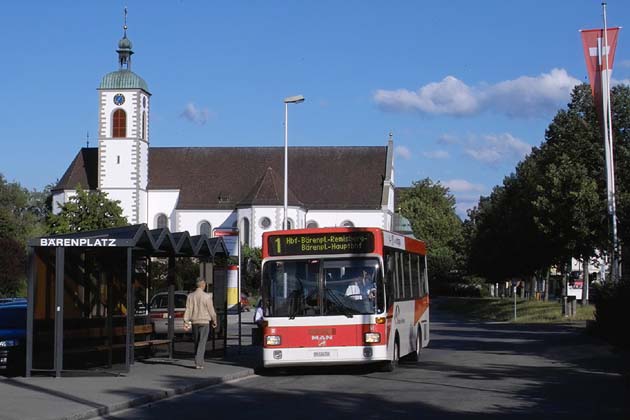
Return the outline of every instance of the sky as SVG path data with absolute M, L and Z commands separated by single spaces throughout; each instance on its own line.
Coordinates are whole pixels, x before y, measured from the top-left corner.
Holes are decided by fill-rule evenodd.
M 578 30 L 603 27 L 601 0 L 451 1 L 302 0 L 228 1 L 155 0 L 27 1 L 3 3 L 0 26 L 3 43 L 0 76 L 0 173 L 8 180 L 37 191 L 59 180 L 81 147 L 97 145 L 97 90 L 102 76 L 118 69 L 116 47 L 122 33 L 124 6 L 128 7 L 128 36 L 133 44 L 132 70 L 146 80 L 151 93 L 150 146 L 282 146 L 284 141 L 284 97 L 302 94 L 307 100 L 289 107 L 289 146 L 385 146 L 391 131 L 395 148 L 395 186 L 408 186 L 427 177 L 448 187 L 457 200 L 457 212 L 462 217 L 509 174 L 533 147 L 539 146 L 554 115 L 569 102 L 572 87 L 588 79 Z M 610 0 L 607 7 L 609 26 L 629 27 L 620 31 L 613 75 L 614 83 L 630 82 L 630 1 Z

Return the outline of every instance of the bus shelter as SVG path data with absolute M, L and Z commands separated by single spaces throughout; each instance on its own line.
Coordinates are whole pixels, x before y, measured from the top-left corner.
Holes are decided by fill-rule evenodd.
M 171 232 L 166 228 L 149 230 L 146 223 L 124 227 L 37 238 L 29 241 L 29 257 L 26 368 L 26 376 L 36 373 L 53 374 L 60 377 L 62 373 L 90 370 L 104 367 L 111 370 L 115 367 L 126 372 L 134 362 L 136 350 L 149 350 L 158 345 L 166 346 L 171 357 L 173 348 L 175 313 L 174 309 L 176 257 L 197 257 L 201 263 L 200 273 L 205 277 L 207 266 L 213 264 L 215 257 L 228 257 L 228 252 L 222 238 L 210 238 L 204 235 L 190 236 L 188 232 Z M 157 340 L 148 315 L 148 302 L 140 296 L 138 285 L 143 284 L 145 291 L 150 288 L 151 258 L 162 258 L 167 260 L 166 280 L 168 292 L 168 331 L 165 339 Z

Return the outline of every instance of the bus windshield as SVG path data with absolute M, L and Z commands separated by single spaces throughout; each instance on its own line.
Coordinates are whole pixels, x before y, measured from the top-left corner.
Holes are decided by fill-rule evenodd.
M 291 318 L 308 316 L 341 315 L 351 317 L 355 315 L 381 313 L 384 307 L 384 295 L 378 259 L 371 258 L 332 259 L 322 259 L 267 261 L 263 268 L 263 297 L 266 316 L 287 317 Z

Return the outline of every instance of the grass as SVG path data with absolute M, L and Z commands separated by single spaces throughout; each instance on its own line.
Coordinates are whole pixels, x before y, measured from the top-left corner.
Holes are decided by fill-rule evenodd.
M 534 301 L 517 299 L 516 308 L 517 318 L 514 322 L 514 301 L 510 299 L 488 298 L 469 298 L 441 297 L 431 302 L 437 307 L 444 310 L 472 320 L 487 321 L 504 321 L 522 323 L 549 323 L 594 320 L 595 305 L 589 305 L 584 307 L 578 303 L 576 316 L 572 318 L 562 316 L 562 304 L 557 301 Z

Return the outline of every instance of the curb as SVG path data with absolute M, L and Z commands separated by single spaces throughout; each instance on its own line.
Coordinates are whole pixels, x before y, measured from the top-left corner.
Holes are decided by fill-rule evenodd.
M 215 377 L 192 384 L 188 384 L 173 388 L 159 391 L 153 391 L 145 395 L 122 402 L 103 407 L 91 409 L 84 412 L 62 417 L 56 418 L 56 420 L 83 420 L 92 419 L 101 416 L 113 414 L 116 412 L 169 398 L 175 396 L 180 395 L 210 387 L 215 385 L 232 381 L 237 379 L 241 379 L 255 375 L 254 369 L 247 368 L 235 373 L 230 374 L 219 378 Z

